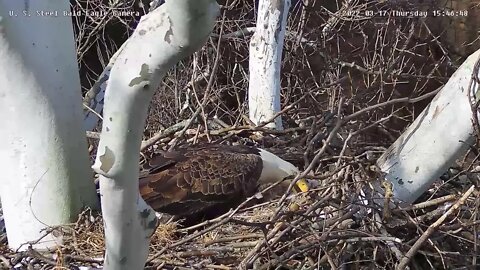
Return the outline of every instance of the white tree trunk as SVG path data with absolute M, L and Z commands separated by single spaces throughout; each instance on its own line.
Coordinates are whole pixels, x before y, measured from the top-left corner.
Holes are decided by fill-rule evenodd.
M 248 92 L 249 110 L 249 116 L 253 123 L 258 124 L 271 120 L 281 109 L 280 98 L 280 76 L 282 55 L 288 12 L 291 4 L 291 0 L 259 0 L 258 12 L 256 26 L 256 30 L 250 42 L 249 57 L 249 71 L 250 75 Z M 265 126 L 276 129 L 283 129 L 281 116 L 277 116 L 275 120 Z
M 0 179 L 0 191 L 9 245 L 13 249 L 19 248 L 24 242 L 36 240 L 43 234 L 39 231 L 49 226 L 64 224 L 74 221 L 83 206 L 96 206 L 97 198 L 89 164 L 85 132 L 82 127 L 81 93 L 71 18 L 62 14 L 63 10 L 70 10 L 69 1 L 10 1 L 0 1 L 0 112 L 2 125 L 0 131 L 0 161 L 2 172 Z M 49 235 L 34 246 L 38 248 L 52 247 L 58 239 Z M 57 17 L 52 14 L 37 14 L 37 11 L 58 11 Z
M 214 26 L 219 7 L 215 0 L 169 0 L 160 7 L 142 18 L 134 33 L 124 46 L 112 68 L 107 86 L 103 113 L 104 117 L 101 136 L 98 148 L 97 158 L 93 167 L 96 172 L 100 174 L 100 187 L 106 242 L 105 269 L 142 269 L 148 254 L 149 239 L 156 226 L 156 218 L 153 210 L 145 204 L 139 195 L 138 183 L 139 169 L 139 150 L 149 102 L 167 70 L 183 58 L 193 53 L 205 43 Z
M 412 203 L 424 192 L 449 168 L 456 159 L 465 154 L 469 147 L 474 141 L 474 131 L 472 123 L 472 111 L 469 98 L 469 85 L 472 75 L 473 68 L 480 55 L 480 50 L 470 56 L 454 74 L 432 102 L 386 152 L 380 158 L 377 163 L 386 178 L 393 186 L 394 198 L 407 203 Z M 477 97 L 478 84 L 471 92 L 472 97 Z

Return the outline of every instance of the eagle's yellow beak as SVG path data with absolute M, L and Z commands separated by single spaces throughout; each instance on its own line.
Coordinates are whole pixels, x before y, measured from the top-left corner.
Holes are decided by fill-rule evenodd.
M 304 192 L 305 192 L 309 191 L 310 188 L 308 183 L 306 179 L 299 179 L 296 183 L 296 184 L 294 188 L 297 193 Z
M 311 182 L 303 178 L 297 181 L 293 189 L 295 193 L 303 193 L 309 191 L 312 187 L 313 189 Z M 299 210 L 302 203 L 298 201 L 294 201 L 296 202 L 292 202 L 289 206 L 290 211 L 295 212 Z

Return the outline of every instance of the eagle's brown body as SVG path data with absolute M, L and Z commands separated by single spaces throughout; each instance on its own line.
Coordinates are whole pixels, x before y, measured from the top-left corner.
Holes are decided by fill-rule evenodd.
M 187 216 L 199 213 L 209 209 L 239 203 L 247 197 L 253 195 L 257 188 L 257 182 L 262 172 L 263 162 L 258 149 L 253 147 L 241 146 L 213 145 L 201 145 L 199 146 L 191 146 L 171 152 L 167 152 L 154 156 L 143 168 L 140 179 L 140 193 L 143 198 L 155 211 L 178 216 Z

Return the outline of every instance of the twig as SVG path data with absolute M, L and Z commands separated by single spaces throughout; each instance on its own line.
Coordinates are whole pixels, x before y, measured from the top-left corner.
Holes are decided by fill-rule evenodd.
M 282 208 L 285 202 L 288 195 L 291 191 L 298 180 L 307 176 L 313 169 L 322 155 L 323 155 L 334 136 L 336 136 L 338 131 L 344 122 L 341 119 L 341 104 L 343 103 L 343 99 L 340 99 L 339 103 L 338 112 L 338 119 L 335 126 L 332 130 L 321 148 L 310 163 L 309 165 L 303 172 L 296 176 L 294 180 L 290 184 L 287 190 L 280 200 L 279 204 L 272 220 L 278 219 L 278 215 Z
M 9 268 L 9 270 L 12 266 L 10 262 L 4 255 L 0 255 L 0 261 L 2 261 L 5 267 Z
M 426 94 L 414 98 L 408 97 L 393 99 L 373 105 L 362 109 L 343 118 L 343 121 L 346 122 L 350 121 L 356 118 L 360 115 L 374 109 L 394 104 L 399 103 L 415 103 L 435 95 L 444 87 L 440 87 L 435 90 Z
M 455 204 L 446 211 L 438 220 L 428 227 L 426 231 L 422 235 L 409 250 L 402 259 L 399 263 L 396 268 L 398 270 L 402 270 L 406 268 L 411 259 L 423 244 L 437 229 L 446 219 L 450 215 L 455 211 L 460 208 L 461 204 L 462 206 L 468 198 L 475 190 L 475 186 L 472 185 Z
M 205 243 L 205 246 L 207 246 L 218 243 L 230 242 L 232 241 L 245 239 L 254 238 L 259 238 L 265 236 L 262 234 L 253 233 L 251 234 L 241 235 L 226 237 L 221 238 L 209 241 Z
M 208 97 L 212 88 L 214 81 L 216 77 L 216 73 L 218 69 L 220 57 L 220 47 L 222 39 L 223 38 L 219 38 L 217 42 L 216 51 L 215 61 L 209 78 L 207 86 L 205 90 L 202 102 L 190 119 L 188 121 L 184 128 L 180 131 L 180 133 L 178 137 L 182 137 L 186 131 L 192 123 L 194 119 L 196 119 L 202 110 L 202 108 L 206 105 L 208 101 Z M 220 27 L 220 31 L 219 36 L 221 37 L 223 33 L 225 20 L 225 12 L 223 13 L 222 22 Z M 171 150 L 175 148 L 177 140 L 170 146 L 169 150 Z
M 449 195 L 448 195 L 434 199 L 423 202 L 410 206 L 392 210 L 392 212 L 399 212 L 404 211 L 417 210 L 433 206 L 454 200 L 458 197 L 457 196 L 453 194 Z
M 147 263 L 157 258 L 168 250 L 181 245 L 190 241 L 204 234 L 213 230 L 230 221 L 235 213 L 236 213 L 247 204 L 252 200 L 256 198 L 256 194 L 250 197 L 234 209 L 230 211 L 215 219 L 215 222 L 212 224 L 209 220 L 203 224 L 211 224 L 211 226 L 200 231 L 190 235 L 184 238 L 183 239 L 165 247 L 161 250 L 155 254 L 149 259 L 148 258 Z M 273 188 L 283 181 L 278 181 L 278 182 L 268 187 L 261 192 L 264 192 Z M 193 228 L 197 228 L 202 226 L 198 224 L 187 229 L 191 230 Z
M 170 127 L 169 127 L 162 131 L 157 133 L 153 136 L 147 140 L 142 142 L 141 148 L 140 150 L 142 151 L 151 146 L 161 139 L 169 136 L 181 130 L 186 127 L 189 122 L 188 120 L 184 120 Z
M 387 245 L 393 253 L 397 260 L 402 260 L 400 259 L 404 256 L 403 254 L 400 250 L 395 244 L 394 242 L 386 242 Z M 378 228 L 383 235 L 390 236 L 390 234 L 383 226 L 382 227 L 380 222 L 376 222 L 375 224 L 377 228 Z M 380 221 L 381 219 L 380 215 L 377 213 L 375 213 L 374 216 L 376 220 Z
M 263 241 L 259 241 L 259 242 L 245 257 L 240 264 L 240 267 L 245 268 L 251 264 L 251 262 L 255 261 L 257 256 L 259 256 L 261 248 L 262 248 L 268 244 L 268 241 L 272 240 L 274 242 L 279 240 L 280 238 L 294 227 L 300 224 L 304 219 L 304 217 L 302 217 L 292 222 L 291 226 L 284 230 L 280 233 L 278 233 L 282 228 L 283 223 L 279 223 L 274 229 L 270 231 Z M 329 194 L 313 204 L 313 205 L 309 207 L 305 213 L 305 217 L 306 216 L 312 213 L 327 201 L 331 198 L 331 194 Z

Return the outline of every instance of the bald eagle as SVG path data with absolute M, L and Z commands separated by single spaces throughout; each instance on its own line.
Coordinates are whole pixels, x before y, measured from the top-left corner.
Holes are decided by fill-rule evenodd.
M 140 193 L 145 202 L 158 212 L 165 213 L 179 217 L 187 217 L 213 209 L 234 207 L 250 196 L 254 195 L 259 185 L 273 183 L 292 175 L 296 175 L 299 171 L 294 165 L 265 150 L 259 148 L 240 145 L 233 146 L 216 144 L 208 144 L 204 145 L 196 145 L 157 155 L 144 165 L 141 173 L 139 187 Z

